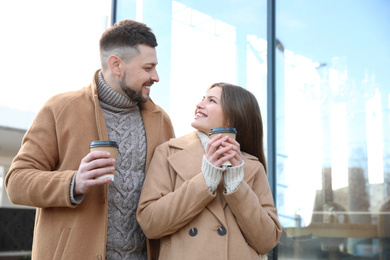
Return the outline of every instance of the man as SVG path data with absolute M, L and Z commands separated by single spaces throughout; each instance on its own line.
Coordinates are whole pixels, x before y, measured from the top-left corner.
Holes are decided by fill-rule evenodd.
M 156 146 L 175 136 L 169 116 L 149 99 L 150 88 L 159 78 L 156 70 L 157 60 L 155 48 L 157 44 L 155 36 L 146 25 L 130 20 L 123 20 L 105 31 L 100 40 L 100 52 L 102 69 L 96 72 L 90 85 L 80 90 L 61 94 L 51 98 L 40 111 L 24 137 L 21 149 L 15 158 L 7 175 L 5 183 L 9 198 L 13 203 L 37 207 L 32 254 L 32 259 L 147 259 L 145 237 L 136 220 L 136 209 L 145 174 Z M 90 142 L 99 140 L 117 141 L 119 147 L 114 182 L 110 178 L 94 179 L 113 170 L 114 160 L 109 158 L 109 153 L 99 151 L 89 152 Z

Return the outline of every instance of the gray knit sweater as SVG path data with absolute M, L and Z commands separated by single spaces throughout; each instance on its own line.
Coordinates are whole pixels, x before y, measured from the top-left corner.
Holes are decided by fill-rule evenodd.
M 146 239 L 136 219 L 136 211 L 143 182 L 145 173 L 146 151 L 146 136 L 143 121 L 137 103 L 127 97 L 116 92 L 105 83 L 100 71 L 98 78 L 98 88 L 99 102 L 102 109 L 106 122 L 109 140 L 116 141 L 119 147 L 114 181 L 109 184 L 108 205 L 108 223 L 106 253 L 106 259 L 114 260 L 133 259 L 147 259 L 146 246 Z

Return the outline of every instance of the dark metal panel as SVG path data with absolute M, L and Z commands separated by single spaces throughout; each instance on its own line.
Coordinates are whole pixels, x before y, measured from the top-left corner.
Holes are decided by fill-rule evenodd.
M 111 26 L 115 24 L 117 15 L 117 2 L 116 0 L 112 0 L 111 13 Z
M 267 164 L 268 168 L 268 173 L 270 185 L 273 193 L 274 198 L 276 204 L 276 181 L 275 183 L 276 175 L 276 106 L 275 102 L 276 98 L 275 87 L 275 58 L 276 54 L 275 23 L 275 0 L 267 0 L 267 142 L 268 152 L 267 156 L 268 160 Z
M 276 101 L 275 103 L 276 97 L 275 68 L 276 48 L 275 15 L 276 13 L 275 0 L 267 0 L 267 147 L 268 149 L 267 154 L 267 158 L 268 176 L 270 185 L 276 206 L 277 203 L 276 184 Z M 269 258 L 274 260 L 278 259 L 278 251 L 276 246 L 269 255 Z

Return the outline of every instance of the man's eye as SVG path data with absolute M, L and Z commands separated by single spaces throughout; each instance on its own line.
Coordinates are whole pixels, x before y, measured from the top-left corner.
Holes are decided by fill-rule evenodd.
M 145 68 L 146 71 L 149 71 L 153 68 L 146 67 L 148 68 Z

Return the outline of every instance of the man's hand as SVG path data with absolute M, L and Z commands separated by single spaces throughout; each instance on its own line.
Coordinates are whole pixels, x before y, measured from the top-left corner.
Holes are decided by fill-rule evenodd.
M 98 185 L 102 185 L 111 181 L 109 177 L 101 179 L 95 179 L 95 178 L 108 173 L 115 171 L 114 165 L 116 160 L 110 157 L 110 152 L 100 151 L 95 151 L 91 152 L 82 159 L 78 170 L 76 175 L 74 187 L 74 193 L 75 195 L 87 193 L 90 188 Z

